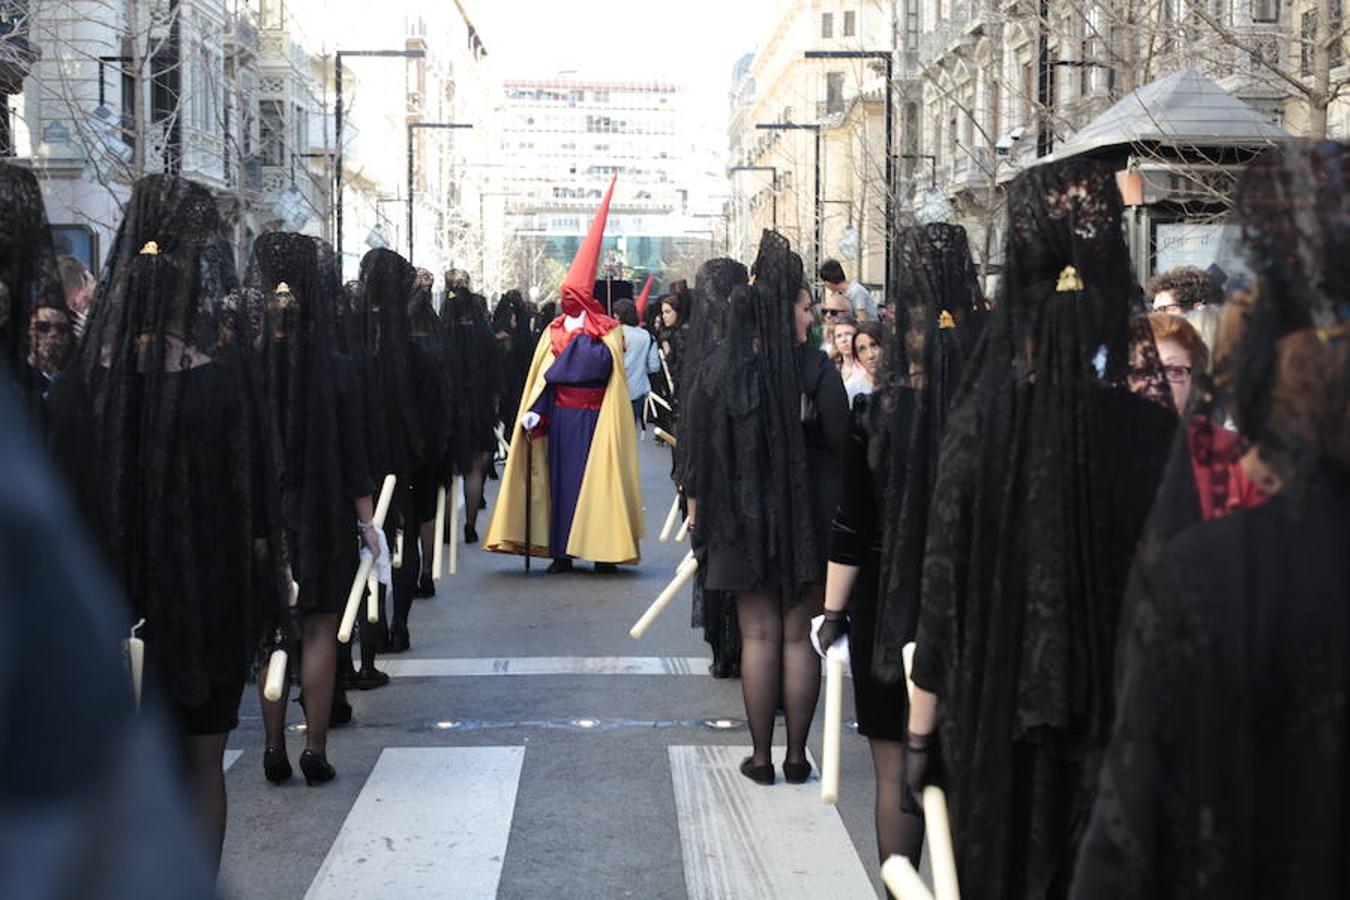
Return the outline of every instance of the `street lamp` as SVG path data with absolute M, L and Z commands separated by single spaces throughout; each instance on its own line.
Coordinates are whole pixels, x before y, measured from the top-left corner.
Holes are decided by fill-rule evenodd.
M 729 167 L 728 174 L 740 171 L 766 171 L 772 173 L 771 208 L 773 230 L 777 231 L 777 195 L 779 188 L 779 179 L 777 166 L 758 166 L 742 165 Z
M 414 221 L 415 203 L 414 199 L 415 163 L 415 151 L 414 134 L 416 129 L 433 129 L 437 130 L 470 129 L 472 124 L 447 122 L 409 122 L 407 126 L 407 186 L 408 204 L 407 213 L 408 249 L 408 262 L 413 263 L 414 247 Z
M 888 292 L 892 285 L 892 245 L 894 229 L 894 206 L 895 188 L 893 122 L 893 73 L 894 55 L 892 51 L 846 50 L 805 51 L 805 59 L 864 59 L 884 62 L 885 69 L 886 98 L 885 109 L 885 181 L 886 191 L 885 214 L 885 288 Z
M 344 111 L 343 98 L 343 73 L 342 62 L 344 57 L 401 58 L 409 59 L 426 57 L 425 51 L 420 49 L 388 50 L 339 50 L 335 52 L 336 103 L 335 108 L 336 156 L 335 188 L 336 230 L 336 253 L 340 272 L 343 265 L 343 144 Z
M 814 202 L 815 224 L 814 234 L 815 252 L 813 271 L 817 272 L 821 261 L 822 243 L 821 187 L 822 179 L 822 150 L 821 145 L 822 127 L 819 123 L 809 124 L 785 122 L 781 123 L 758 123 L 755 127 L 761 130 L 791 130 L 812 131 L 814 135 L 815 163 L 814 182 Z

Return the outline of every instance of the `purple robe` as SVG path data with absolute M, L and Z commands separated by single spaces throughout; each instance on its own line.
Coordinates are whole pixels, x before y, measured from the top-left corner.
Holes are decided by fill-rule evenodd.
M 592 442 L 600 414 L 600 404 L 613 368 L 613 355 L 605 344 L 585 334 L 579 334 L 570 341 L 545 374 L 546 388 L 531 409 L 541 417 L 541 427 L 547 428 L 551 498 L 549 531 L 551 556 L 556 559 L 566 558 L 569 538 Z

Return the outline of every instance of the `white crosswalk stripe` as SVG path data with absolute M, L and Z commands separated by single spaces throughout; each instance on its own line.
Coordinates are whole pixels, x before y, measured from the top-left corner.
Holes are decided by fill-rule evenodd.
M 501 676 L 612 675 L 706 675 L 710 659 L 702 657 L 635 657 L 568 656 L 564 657 L 464 658 L 381 658 L 379 667 L 393 677 L 468 677 Z
M 799 786 L 779 782 L 772 787 L 756 785 L 738 773 L 739 762 L 751 752 L 748 747 L 714 746 L 670 746 L 668 750 L 674 787 L 686 882 L 690 900 L 783 900 L 833 898 L 840 900 L 876 897 L 872 884 L 836 809 L 820 801 L 818 779 Z M 781 763 L 784 749 L 775 747 L 774 760 Z
M 524 756 L 525 747 L 462 747 L 458 748 L 385 748 L 306 894 L 307 900 L 330 900 L 383 897 L 454 898 L 495 898 L 502 870 Z

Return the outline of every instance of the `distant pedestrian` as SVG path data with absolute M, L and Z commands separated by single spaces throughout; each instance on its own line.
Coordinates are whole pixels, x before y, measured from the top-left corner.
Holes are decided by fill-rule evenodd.
M 614 311 L 623 328 L 624 340 L 624 363 L 635 422 L 639 431 L 645 431 L 643 411 L 651 390 L 650 375 L 660 371 L 660 357 L 654 340 L 649 332 L 639 326 L 636 306 L 632 300 L 621 300 L 615 304 Z
M 825 261 L 818 270 L 818 275 L 826 287 L 829 293 L 844 297 L 854 312 L 855 317 L 860 320 L 876 321 L 878 317 L 877 305 L 866 288 L 859 283 L 848 279 L 842 266 L 837 260 L 830 259 Z

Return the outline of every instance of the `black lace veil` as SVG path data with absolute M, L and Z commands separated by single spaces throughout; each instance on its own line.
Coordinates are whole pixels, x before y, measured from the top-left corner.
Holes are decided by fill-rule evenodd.
M 803 393 L 797 359 L 793 308 L 803 284 L 802 262 L 782 235 L 765 230 L 754 268 L 754 286 L 736 288 L 731 292 L 724 339 L 709 359 L 691 423 L 682 430 L 694 446 L 699 527 L 709 545 L 737 548 L 752 583 L 779 583 L 787 605 L 797 602 L 799 587 L 818 581 L 825 537 L 812 515 L 811 484 L 802 425 Z
M 26 378 L 29 316 L 34 307 L 40 306 L 67 309 L 44 205 L 36 177 L 30 170 L 0 161 L 0 336 L 11 373 L 23 383 Z
M 536 346 L 536 339 L 531 328 L 531 311 L 519 290 L 509 290 L 503 294 L 493 313 L 492 330 L 501 344 L 502 376 L 501 416 L 506 419 L 513 415 L 518 407 Z
M 494 428 L 497 422 L 497 405 L 501 387 L 501 363 L 493 334 L 487 323 L 483 298 L 464 289 L 454 289 L 448 292 L 442 312 L 445 329 L 446 362 L 449 374 L 449 413 L 451 440 L 451 465 L 461 474 L 469 472 L 474 454 L 489 451 L 495 447 Z
M 348 328 L 348 352 L 361 360 L 366 409 L 371 416 L 369 455 L 377 482 L 386 473 L 395 473 L 405 482 L 422 459 L 424 443 L 412 365 L 413 346 L 409 311 L 416 289 L 415 269 L 401 255 L 386 249 L 369 250 L 361 262 L 359 290 L 351 292 L 355 310 Z
M 931 496 L 946 415 L 987 312 L 963 227 L 937 223 L 902 229 L 894 244 L 896 284 L 891 305 L 895 316 L 884 355 L 882 388 L 870 398 L 872 435 L 868 443 L 871 468 L 884 486 L 882 551 L 873 669 L 877 677 L 894 684 L 905 676 L 901 648 L 913 638 L 918 619 L 920 582 L 915 574 L 921 571 Z
M 1004 271 L 996 302 L 948 416 L 929 516 L 914 681 L 939 695 L 941 742 L 948 767 L 959 867 L 973 897 L 998 896 L 1004 882 L 1020 871 L 1028 895 L 1042 893 L 1069 863 L 1075 809 L 1086 803 L 1092 757 L 1099 751 L 1110 723 L 1116 629 L 1129 566 L 1164 463 L 1176 421 L 1171 409 L 1126 389 L 1127 375 L 1166 391 L 1160 372 L 1131 371 L 1132 315 L 1141 309 L 1141 296 L 1130 266 L 1121 225 L 1122 202 L 1111 168 L 1097 161 L 1072 159 L 1032 168 L 1009 184 Z
M 96 304 L 76 365 L 89 397 L 85 451 L 99 472 L 93 521 L 109 558 L 137 612 L 148 618 L 147 652 L 171 692 L 189 706 L 204 702 L 212 682 L 230 682 L 253 654 L 261 637 L 286 625 L 286 589 L 275 472 L 243 351 L 250 329 L 242 308 L 228 232 L 209 189 L 185 179 L 155 174 L 136 182 L 109 256 Z

